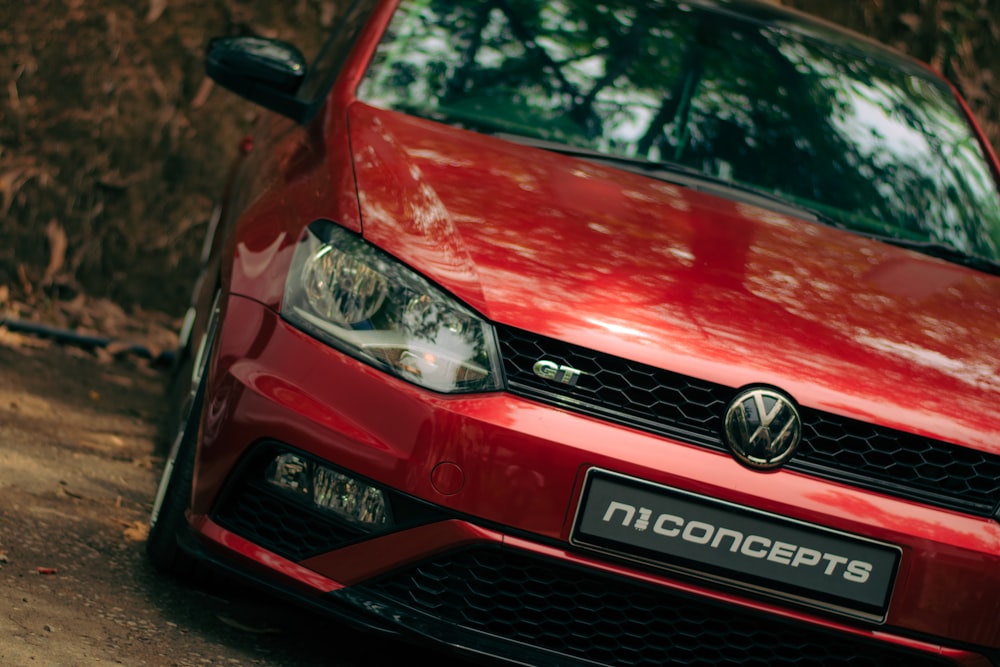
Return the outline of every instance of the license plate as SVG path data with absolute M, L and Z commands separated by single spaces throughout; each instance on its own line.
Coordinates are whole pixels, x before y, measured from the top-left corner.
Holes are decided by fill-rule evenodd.
M 587 474 L 584 492 L 577 512 L 571 541 L 575 544 L 665 568 L 869 620 L 883 622 L 901 553 L 897 547 L 733 504 L 593 468 Z

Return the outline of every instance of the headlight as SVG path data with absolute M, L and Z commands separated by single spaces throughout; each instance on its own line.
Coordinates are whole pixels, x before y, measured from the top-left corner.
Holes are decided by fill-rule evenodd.
M 328 221 L 312 223 L 296 250 L 287 279 L 281 311 L 287 321 L 310 334 L 358 358 L 416 384 L 440 392 L 475 392 L 501 389 L 498 355 L 492 326 L 408 268 L 366 243 L 363 239 Z

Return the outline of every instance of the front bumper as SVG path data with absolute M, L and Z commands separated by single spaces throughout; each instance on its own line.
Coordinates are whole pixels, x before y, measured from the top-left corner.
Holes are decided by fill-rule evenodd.
M 727 456 L 502 394 L 452 397 L 433 395 L 367 367 L 288 327 L 274 312 L 245 298 L 228 300 L 208 393 L 191 522 L 203 546 L 215 558 L 262 576 L 314 601 L 359 606 L 384 627 L 397 626 L 468 650 L 525 662 L 591 661 L 600 664 L 659 664 L 673 659 L 682 664 L 989 664 L 1000 645 L 1000 528 L 995 521 L 913 503 L 787 471 L 764 475 L 742 468 Z M 570 546 L 570 535 L 586 471 L 596 467 L 897 546 L 902 554 L 884 623 L 867 622 L 688 574 L 683 575 Z M 413 510 L 397 529 L 377 536 L 335 535 L 277 497 L 275 510 L 256 506 L 257 529 L 233 520 L 233 512 L 246 507 L 254 466 L 247 463 L 260 447 L 286 447 L 330 464 L 397 494 Z M 286 551 L 280 544 L 301 544 L 296 532 L 317 541 L 306 551 Z M 261 536 L 277 524 L 291 531 L 277 542 Z

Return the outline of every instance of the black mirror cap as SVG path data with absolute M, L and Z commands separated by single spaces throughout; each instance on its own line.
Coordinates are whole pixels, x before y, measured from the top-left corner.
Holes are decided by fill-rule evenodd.
M 214 38 L 209 43 L 205 60 L 206 72 L 218 84 L 255 103 L 301 122 L 308 111 L 309 104 L 295 95 L 305 77 L 306 65 L 304 57 L 296 47 L 283 41 L 253 36 Z

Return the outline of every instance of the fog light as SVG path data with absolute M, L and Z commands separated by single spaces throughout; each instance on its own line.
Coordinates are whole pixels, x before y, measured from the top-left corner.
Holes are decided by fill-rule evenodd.
M 304 457 L 284 452 L 273 459 L 265 474 L 265 480 L 274 487 L 291 494 L 336 517 L 356 527 L 371 531 L 390 526 L 392 522 L 390 510 L 382 490 L 358 479 L 323 466 Z

